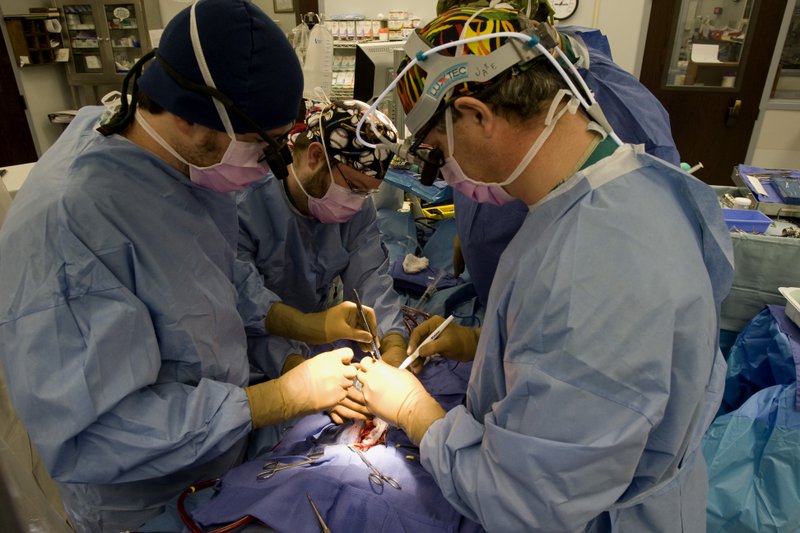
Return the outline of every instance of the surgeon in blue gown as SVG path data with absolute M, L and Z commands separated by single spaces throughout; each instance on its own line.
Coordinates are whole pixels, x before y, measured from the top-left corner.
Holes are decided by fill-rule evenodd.
M 461 80 L 426 116 L 431 127 L 421 126 L 426 142 L 446 154 L 442 171 L 449 183 L 460 183 L 476 197 L 505 206 L 516 197 L 530 207 L 524 223 L 503 254 L 492 287 L 464 404 L 444 413 L 412 374 L 379 362 L 363 361 L 358 374 L 368 406 L 378 416 L 403 428 L 421 448 L 421 461 L 455 508 L 490 531 L 704 532 L 707 474 L 699 444 L 720 403 L 726 366 L 718 345 L 720 303 L 730 288 L 733 270 L 730 238 L 714 192 L 695 178 L 629 144 L 618 144 L 598 113 L 587 113 L 544 56 L 517 60 L 512 76 Z M 525 21 L 509 10 L 461 8 L 443 14 L 418 31 L 423 41 L 409 41 L 405 52 L 416 62 L 397 83 L 407 114 L 418 104 L 413 95 L 435 93 L 431 85 L 463 58 L 452 58 L 445 47 L 433 62 L 425 50 L 457 41 L 465 21 L 474 14 L 470 35 L 491 35 L 492 28 L 526 29 Z M 497 64 L 518 52 L 504 37 L 492 37 L 464 49 L 486 57 L 485 62 Z
M 305 337 L 304 314 L 324 311 L 343 298 L 351 308 L 355 288 L 362 302 L 373 309 L 377 320 L 377 339 L 384 359 L 397 365 L 406 357 L 407 340 L 401 312 L 401 297 L 394 291 L 387 250 L 382 241 L 371 196 L 381 184 L 393 154 L 381 145 L 374 149 L 365 147 L 356 140 L 355 126 L 369 106 L 354 99 L 314 104 L 289 138 L 294 160 L 284 181 L 271 175 L 237 195 L 240 231 L 238 248 L 240 258 L 254 263 L 275 298 L 268 312 L 269 332 L 312 343 L 322 340 Z M 380 114 L 375 122 L 384 137 L 397 140 L 396 129 L 386 115 Z M 369 130 L 363 135 L 373 141 L 378 140 Z M 336 421 L 341 422 L 340 414 L 333 414 Z M 259 344 L 251 339 L 254 348 Z M 252 358 L 258 360 L 258 352 Z
M 292 128 L 301 99 L 302 70 L 284 34 L 264 12 L 247 0 L 200 0 L 177 14 L 164 30 L 156 60 L 149 64 L 132 93 L 132 105 L 104 118 L 102 107 L 86 106 L 32 169 L 0 231 L 0 358 L 11 400 L 52 477 L 57 481 L 64 504 L 77 531 L 120 531 L 137 529 L 189 485 L 220 475 L 240 461 L 251 430 L 330 408 L 345 399 L 355 374 L 349 348 L 321 354 L 273 380 L 250 385 L 245 327 L 262 331 L 270 296 L 253 266 L 236 259 L 238 228 L 234 192 L 261 178 L 271 169 L 262 160 L 268 150 L 270 165 L 282 166 L 278 140 Z M 274 339 L 273 358 L 287 358 L 296 347 L 286 340 Z M 135 78 L 149 55 L 131 71 Z
M 635 78 L 612 61 L 607 39 L 598 29 L 558 26 L 562 49 L 576 66 L 603 109 L 606 117 L 617 134 L 624 142 L 644 145 L 645 152 L 675 165 L 680 163 L 679 155 L 673 141 L 668 113 L 654 95 Z M 457 229 L 456 264 L 460 263 L 460 255 L 474 285 L 480 303 L 485 306 L 500 256 L 527 216 L 527 206 L 519 200 L 501 208 L 493 205 L 475 202 L 458 190 L 453 190 Z M 549 10 L 539 8 L 539 20 L 544 21 Z M 548 1 L 542 0 L 538 3 L 545 6 Z

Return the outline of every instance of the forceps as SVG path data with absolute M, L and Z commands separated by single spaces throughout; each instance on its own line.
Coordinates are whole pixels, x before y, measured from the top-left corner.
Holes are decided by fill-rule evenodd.
M 257 476 L 258 481 L 259 480 L 269 479 L 274 476 L 277 472 L 288 469 L 314 463 L 320 460 L 324 454 L 320 452 L 309 455 L 305 460 L 291 463 L 285 463 L 275 460 L 271 460 L 264 464 L 263 469 Z
M 381 472 L 369 461 L 363 452 L 352 444 L 348 444 L 347 447 L 357 454 L 371 471 L 368 477 L 370 482 L 382 487 L 385 482 L 397 490 L 401 490 L 401 485 L 396 479 Z
M 307 497 L 310 504 L 315 514 L 319 524 L 322 533 L 331 533 L 331 531 L 325 522 L 317 508 L 309 493 L 307 493 Z
M 359 297 L 357 290 L 353 288 L 353 293 L 357 309 L 363 322 L 367 332 L 369 332 L 372 337 L 372 341 L 371 341 L 375 359 L 380 360 L 381 358 L 381 354 L 376 342 L 376 338 L 369 323 L 363 310 L 362 304 Z

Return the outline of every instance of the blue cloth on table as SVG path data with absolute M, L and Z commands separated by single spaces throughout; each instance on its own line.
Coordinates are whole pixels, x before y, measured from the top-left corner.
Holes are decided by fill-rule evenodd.
M 800 506 L 798 502 L 798 480 L 800 473 L 797 456 L 800 445 L 800 414 L 795 406 L 797 383 L 786 385 L 775 385 L 756 392 L 737 410 L 717 418 L 705 435 L 703 449 L 708 468 L 709 486 L 707 513 L 707 532 L 761 532 L 796 531 L 800 520 Z
M 767 175 L 783 176 L 795 178 L 800 178 L 800 170 L 769 169 L 741 164 L 738 167 L 738 171 L 744 182 L 755 197 L 757 201 L 771 203 L 785 203 L 771 180 Z M 759 193 L 749 182 L 745 176 L 753 174 L 760 174 L 760 182 L 766 195 Z
M 788 319 L 782 306 L 768 305 L 748 323 L 739 335 L 729 355 L 725 391 L 720 409 L 720 414 L 728 413 L 738 408 L 757 391 L 774 385 L 795 383 L 800 371 L 800 329 Z M 797 408 L 800 409 L 800 397 L 797 398 Z
M 435 269 L 430 266 L 419 272 L 413 273 L 406 273 L 402 264 L 402 259 L 398 259 L 391 268 L 391 275 L 394 281 L 394 290 L 405 292 L 415 296 L 421 296 L 429 285 L 439 278 L 434 287 L 438 290 L 453 287 L 464 282 L 462 279 L 456 278 L 450 273 L 440 269 Z
M 403 488 L 397 490 L 385 484 L 381 487 L 371 484 L 368 478 L 369 470 L 357 455 L 343 444 L 352 441 L 352 425 L 335 426 L 326 415 L 319 414 L 306 417 L 298 422 L 268 456 L 244 464 L 232 470 L 222 478 L 214 497 L 191 514 L 195 520 L 205 526 L 229 523 L 249 514 L 278 531 L 315 531 L 319 527 L 304 494 L 309 493 L 332 531 L 373 531 L 422 533 L 428 531 L 483 531 L 479 525 L 464 518 L 447 502 L 433 479 L 420 465 L 418 449 L 411 444 L 403 432 L 391 427 L 386 438 L 387 444 L 376 446 L 366 452 L 369 459 L 380 471 L 397 479 Z M 419 376 L 428 391 L 447 409 L 462 404 L 472 364 L 435 358 L 423 368 Z M 255 479 L 269 457 L 303 456 L 317 451 L 324 451 L 323 459 L 313 465 L 284 471 L 267 480 Z
M 768 305 L 747 324 L 740 334 L 731 352 L 723 406 L 733 410 L 715 420 L 704 436 L 703 451 L 708 467 L 709 487 L 707 513 L 707 531 L 712 532 L 729 532 L 796 531 L 800 520 L 800 508 L 797 504 L 800 469 L 797 459 L 797 451 L 800 447 L 800 406 L 796 379 L 800 373 L 800 329 L 788 319 L 782 306 Z

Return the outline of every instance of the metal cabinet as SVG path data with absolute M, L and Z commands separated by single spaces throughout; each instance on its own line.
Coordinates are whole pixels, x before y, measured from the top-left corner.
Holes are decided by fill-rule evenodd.
M 70 50 L 70 58 L 67 67 L 68 82 L 72 88 L 75 107 L 99 102 L 99 98 L 107 91 L 120 88 L 122 80 L 135 62 L 151 49 L 149 30 L 162 28 L 158 0 L 56 0 L 56 4 L 62 11 L 64 19 L 63 36 L 65 44 Z

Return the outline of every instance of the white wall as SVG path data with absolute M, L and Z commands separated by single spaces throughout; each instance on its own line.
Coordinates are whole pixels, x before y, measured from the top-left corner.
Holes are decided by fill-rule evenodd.
M 251 0 L 268 14 L 281 28 L 287 35 L 295 26 L 295 17 L 293 13 L 274 13 L 273 0 Z M 159 0 L 161 11 L 162 24 L 166 25 L 178 12 L 186 7 L 191 5 L 191 0 Z
M 562 23 L 601 28 L 609 39 L 615 60 L 621 67 L 636 75 L 640 72 L 647 27 L 652 0 L 582 0 L 575 15 Z M 49 123 L 47 113 L 72 107 L 64 69 L 58 65 L 18 69 L 18 79 L 29 106 L 33 135 L 40 153 L 47 149 L 62 131 L 63 127 Z M 800 129 L 800 111 L 765 111 L 763 122 L 754 134 L 750 163 L 759 166 L 773 166 L 771 161 L 783 161 L 781 167 L 800 168 L 800 144 L 798 140 Z M 327 14 L 360 13 L 370 17 L 399 8 L 411 12 L 425 22 L 435 17 L 435 0 L 320 0 L 320 11 Z M 29 7 L 44 7 L 52 4 L 46 0 L 0 0 L 0 10 L 4 15 L 26 13 Z M 295 26 L 293 14 L 274 14 L 272 0 L 252 0 L 277 21 L 286 33 Z M 188 0 L 159 0 L 164 25 L 179 11 L 188 5 Z M 730 4 L 731 0 L 720 0 L 725 18 L 744 2 Z M 788 3 L 794 6 L 794 0 Z
M 761 127 L 755 131 L 753 141 L 756 147 L 750 165 L 766 168 L 800 169 L 800 111 L 782 110 L 775 110 L 771 109 L 764 112 Z

